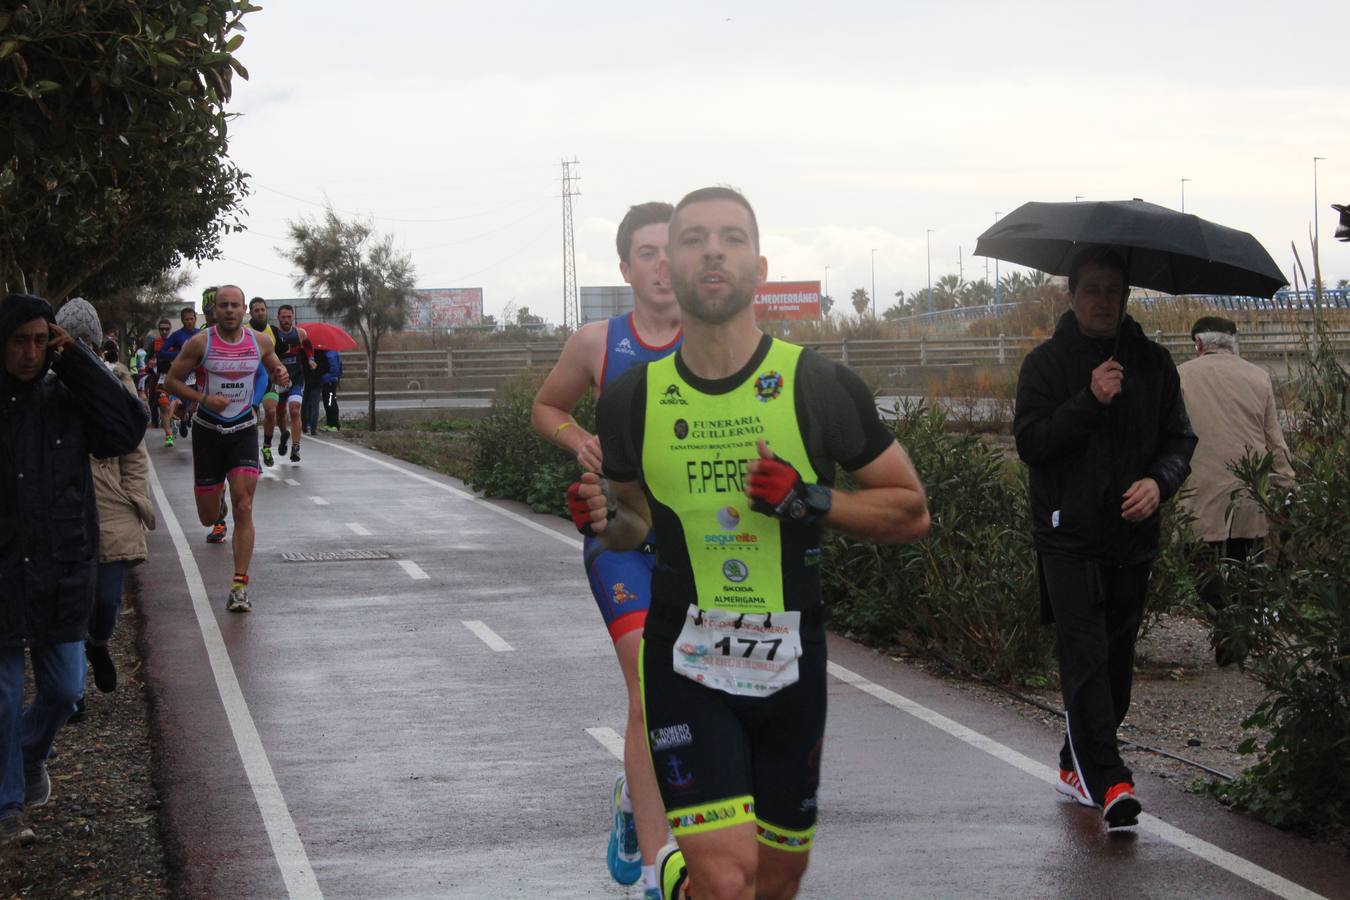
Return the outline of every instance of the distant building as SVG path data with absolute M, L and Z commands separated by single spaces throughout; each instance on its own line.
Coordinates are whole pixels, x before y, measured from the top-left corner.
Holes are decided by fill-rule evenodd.
M 631 287 L 627 284 L 614 286 L 582 286 L 577 290 L 581 324 L 608 319 L 632 310 L 634 306 L 634 299 Z

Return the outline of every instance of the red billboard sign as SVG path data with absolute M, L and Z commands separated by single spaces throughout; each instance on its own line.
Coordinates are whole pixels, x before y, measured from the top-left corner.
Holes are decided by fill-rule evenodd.
M 768 282 L 760 288 L 754 299 L 755 316 L 757 321 L 816 320 L 820 319 L 820 282 L 816 281 Z

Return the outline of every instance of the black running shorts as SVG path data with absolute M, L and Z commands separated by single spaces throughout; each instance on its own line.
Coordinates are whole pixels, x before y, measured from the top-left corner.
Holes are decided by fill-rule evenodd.
M 798 681 L 768 697 L 734 696 L 700 684 L 674 671 L 672 660 L 674 640 L 649 633 L 641 649 L 640 676 L 649 748 L 670 827 L 676 837 L 755 821 L 760 841 L 779 850 L 808 852 L 814 839 L 821 756 L 826 718 L 826 649 L 822 629 L 804 633 Z
M 239 474 L 250 474 L 257 476 L 260 472 L 259 447 L 256 423 L 229 434 L 223 434 L 206 426 L 198 419 L 193 426 L 192 439 L 195 488 L 196 493 L 211 493 L 220 489 L 227 479 Z

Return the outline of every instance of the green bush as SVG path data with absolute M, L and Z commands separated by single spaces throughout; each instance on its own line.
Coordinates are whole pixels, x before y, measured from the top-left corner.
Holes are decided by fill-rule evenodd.
M 958 659 L 978 673 L 1007 682 L 1043 683 L 1054 669 L 1053 630 L 1040 624 L 1039 592 L 1027 510 L 1027 493 L 1023 469 L 974 435 L 949 432 L 942 410 L 919 403 L 897 407 L 893 430 L 920 473 L 927 492 L 932 525 L 928 539 L 914 545 L 878 546 L 836 534 L 828 537 L 823 577 L 836 625 L 869 641 L 916 643 Z
M 1271 456 L 1250 456 L 1232 466 L 1246 493 L 1260 505 L 1272 523 L 1267 552 L 1247 562 L 1226 561 L 1233 602 L 1224 610 L 1222 622 L 1249 656 L 1246 665 L 1269 693 L 1243 725 L 1266 732 L 1268 740 L 1248 739 L 1240 749 L 1258 754 L 1258 761 L 1233 783 L 1216 787 L 1219 797 L 1276 825 L 1344 840 L 1350 836 L 1350 553 L 1350 519 L 1345 513 L 1350 504 L 1350 381 L 1322 336 L 1309 350 L 1299 377 L 1296 426 L 1290 440 L 1297 483 L 1292 491 L 1273 480 Z
M 490 496 L 527 502 L 534 511 L 566 516 L 564 493 L 568 485 L 577 480 L 580 470 L 573 456 L 547 442 L 535 432 L 531 424 L 531 405 L 543 378 L 528 376 L 507 383 L 497 390 L 489 413 L 472 424 L 473 458 L 468 480 L 470 486 Z M 573 412 L 578 424 L 590 431 L 594 426 L 594 401 L 588 393 Z

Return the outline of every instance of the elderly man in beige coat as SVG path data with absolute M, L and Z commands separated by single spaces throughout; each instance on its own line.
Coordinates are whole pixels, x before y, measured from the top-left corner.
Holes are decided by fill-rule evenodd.
M 1216 564 L 1218 559 L 1245 559 L 1260 548 L 1269 527 L 1266 518 L 1254 502 L 1239 491 L 1239 482 L 1228 465 L 1250 454 L 1272 454 L 1276 481 L 1291 486 L 1294 479 L 1289 450 L 1278 420 L 1272 380 L 1265 370 L 1238 357 L 1237 326 L 1229 319 L 1208 315 L 1196 321 L 1191 332 L 1198 356 L 1178 367 L 1185 404 L 1199 442 L 1191 461 L 1191 474 L 1185 486 L 1190 490 L 1179 502 L 1195 519 L 1194 529 L 1210 551 L 1202 555 L 1196 586 L 1201 597 L 1216 613 L 1229 605 Z M 1216 660 L 1221 666 L 1240 661 L 1245 654 L 1229 640 L 1222 625 L 1216 624 L 1214 637 Z
M 91 458 L 91 473 L 97 501 L 99 521 L 99 560 L 94 603 L 85 644 L 86 656 L 93 672 L 96 687 L 103 693 L 116 689 L 116 668 L 107 646 L 121 610 L 126 569 L 147 559 L 147 545 L 143 531 L 155 529 L 156 519 L 148 488 L 149 460 L 143 440 L 134 451 L 123 456 L 104 459 Z M 79 297 L 65 302 L 57 314 L 57 321 L 75 338 L 84 342 L 97 352 L 101 330 L 97 313 L 91 304 Z M 106 364 L 132 395 L 136 393 L 128 368 L 120 362 Z M 83 715 L 85 700 L 81 698 L 74 721 Z

